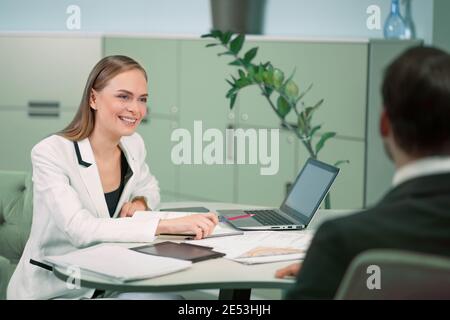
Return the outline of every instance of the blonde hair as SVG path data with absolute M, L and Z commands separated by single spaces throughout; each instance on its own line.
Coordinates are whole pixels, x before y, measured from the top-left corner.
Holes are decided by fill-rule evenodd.
M 94 128 L 95 120 L 95 111 L 90 106 L 90 99 L 92 90 L 100 91 L 107 86 L 110 80 L 119 74 L 130 70 L 137 69 L 143 72 L 143 73 L 147 81 L 147 75 L 143 67 L 137 62 L 130 57 L 119 55 L 109 56 L 102 59 L 96 64 L 90 73 L 86 84 L 78 110 L 75 116 L 68 126 L 58 133 L 60 135 L 72 141 L 80 141 L 90 136 Z

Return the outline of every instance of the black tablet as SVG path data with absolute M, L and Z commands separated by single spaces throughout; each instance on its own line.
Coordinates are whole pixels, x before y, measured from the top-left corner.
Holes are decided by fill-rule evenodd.
M 130 248 L 130 249 L 141 253 L 159 256 L 168 257 L 191 261 L 192 263 L 221 257 L 226 254 L 218 252 L 212 250 L 212 248 L 208 247 L 184 243 L 178 243 L 167 241 L 151 245 L 147 245 L 138 247 Z

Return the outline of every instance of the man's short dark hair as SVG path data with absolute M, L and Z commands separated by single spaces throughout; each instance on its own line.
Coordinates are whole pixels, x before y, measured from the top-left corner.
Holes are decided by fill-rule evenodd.
M 450 155 L 450 55 L 446 52 L 432 47 L 416 47 L 408 50 L 395 60 L 386 70 L 382 90 L 384 107 L 390 120 L 394 138 L 399 147 L 410 155 L 422 156 L 443 155 Z

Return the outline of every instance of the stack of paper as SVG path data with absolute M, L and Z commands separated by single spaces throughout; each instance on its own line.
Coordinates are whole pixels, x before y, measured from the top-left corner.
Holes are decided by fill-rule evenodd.
M 224 239 L 219 238 L 213 239 L 195 240 L 195 244 L 212 247 L 216 251 L 222 252 L 226 254 L 226 258 L 245 264 L 254 264 L 303 259 L 308 248 L 313 235 L 312 231 L 292 232 L 256 231 L 251 231 L 239 236 L 235 236 Z
M 84 270 L 91 274 L 96 274 L 117 282 L 124 282 L 145 279 L 160 276 L 189 268 L 193 264 L 189 261 L 143 254 L 118 245 L 102 244 L 96 246 L 74 251 L 63 255 L 55 256 L 48 256 L 44 258 L 45 261 L 59 267 L 68 268 L 69 266 L 72 270 L 79 267 L 81 274 Z

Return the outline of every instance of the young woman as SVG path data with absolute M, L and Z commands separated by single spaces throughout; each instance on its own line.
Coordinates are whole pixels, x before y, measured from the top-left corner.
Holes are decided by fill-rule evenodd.
M 146 160 L 146 150 L 143 140 L 135 131 L 146 113 L 147 91 L 147 76 L 145 71 L 136 61 L 124 56 L 111 56 L 103 59 L 94 67 L 89 76 L 78 111 L 73 120 L 62 132 L 44 139 L 33 148 L 31 155 L 33 170 L 33 220 L 30 236 L 20 261 L 10 281 L 7 294 L 10 299 L 92 298 L 94 289 L 73 289 L 54 276 L 51 267 L 42 262 L 44 256 L 62 254 L 101 242 L 151 242 L 159 233 L 177 233 L 186 232 L 195 233 L 197 240 L 211 233 L 219 220 L 214 214 L 198 215 L 162 221 L 150 214 L 131 218 L 136 211 L 156 209 L 160 200 L 158 182 L 150 172 Z

